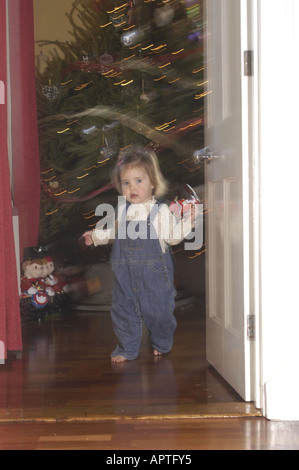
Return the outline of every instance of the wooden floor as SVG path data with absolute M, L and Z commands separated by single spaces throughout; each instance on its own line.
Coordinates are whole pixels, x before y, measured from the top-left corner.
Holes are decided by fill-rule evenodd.
M 196 458 L 197 451 L 204 450 L 299 450 L 299 423 L 269 422 L 261 418 L 214 418 L 212 419 L 153 420 L 123 420 L 101 421 L 94 423 L 65 423 L 47 424 L 43 423 L 25 424 L 0 424 L 0 450 L 101 450 L 104 458 L 115 455 L 122 456 L 126 450 L 126 455 L 142 455 L 142 451 L 152 451 L 152 454 L 175 454 L 179 451 L 184 454 L 191 452 L 192 458 Z
M 20 359 L 10 356 L 6 364 L 0 367 L 0 449 L 68 449 L 139 450 L 245 449 L 299 448 L 299 423 L 271 423 L 261 417 L 259 411 L 251 404 L 245 403 L 221 378 L 205 360 L 204 304 L 199 298 L 194 308 L 177 309 L 178 328 L 172 353 L 166 357 L 155 358 L 150 347 L 146 330 L 139 360 L 121 364 L 111 364 L 109 356 L 115 345 L 115 339 L 111 324 L 109 312 L 93 312 L 73 311 L 63 315 L 48 317 L 43 323 L 33 322 L 23 324 L 23 353 Z

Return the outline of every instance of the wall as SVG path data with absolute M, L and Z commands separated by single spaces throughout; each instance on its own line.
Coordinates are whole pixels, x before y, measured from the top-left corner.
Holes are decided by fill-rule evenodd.
M 34 0 L 34 10 L 35 32 L 35 41 L 48 40 L 58 40 L 63 42 L 72 39 L 71 35 L 69 34 L 70 26 L 68 18 L 66 16 L 66 12 L 70 12 L 73 4 L 75 0 Z M 41 51 L 47 56 L 50 50 L 53 50 L 53 46 L 46 46 L 41 49 L 37 43 L 35 49 L 36 50 L 37 66 L 40 62 L 41 72 L 45 66 L 44 62 L 37 60 Z
M 298 364 L 299 354 L 298 332 L 299 326 L 298 287 L 299 247 L 298 200 L 298 179 L 299 169 L 298 146 L 298 122 L 299 92 L 298 88 L 299 68 L 299 0 L 258 0 L 259 16 L 259 102 L 258 117 L 259 121 L 260 185 L 261 227 L 260 233 L 261 273 L 261 295 L 260 299 L 261 317 L 261 344 L 262 348 L 261 363 L 261 384 L 264 390 L 264 411 L 267 418 L 279 420 L 299 420 L 299 408 L 298 404 L 299 386 Z

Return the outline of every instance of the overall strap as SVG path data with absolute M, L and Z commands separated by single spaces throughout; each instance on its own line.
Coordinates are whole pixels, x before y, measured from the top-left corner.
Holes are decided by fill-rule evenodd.
M 154 205 L 150 212 L 148 216 L 148 222 L 152 221 L 152 223 L 155 219 L 160 209 L 161 202 L 155 201 Z
M 146 224 L 147 222 L 148 237 L 152 240 L 158 240 L 159 237 L 154 225 L 154 221 L 159 211 L 161 203 L 160 203 L 157 201 L 155 201 L 154 205 L 149 214 L 147 220 Z

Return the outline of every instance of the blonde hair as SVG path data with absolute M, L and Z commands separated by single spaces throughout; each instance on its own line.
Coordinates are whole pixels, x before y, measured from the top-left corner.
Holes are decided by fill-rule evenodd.
M 153 151 L 135 146 L 131 146 L 119 154 L 119 160 L 112 173 L 112 182 L 120 194 L 121 192 L 121 173 L 126 169 L 134 167 L 140 167 L 147 172 L 148 175 L 154 188 L 154 194 L 156 198 L 161 198 L 167 193 L 168 187 L 167 181 L 166 181 L 161 172 L 157 156 Z

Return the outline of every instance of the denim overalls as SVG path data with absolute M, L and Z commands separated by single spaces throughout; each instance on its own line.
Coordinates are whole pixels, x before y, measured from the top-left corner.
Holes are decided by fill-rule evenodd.
M 120 355 L 129 360 L 134 360 L 138 357 L 142 336 L 142 319 L 150 333 L 150 339 L 152 347 L 162 353 L 168 353 L 172 348 L 174 334 L 177 324 L 173 313 L 175 305 L 174 298 L 176 294 L 173 284 L 174 278 L 172 257 L 170 251 L 163 253 L 156 232 L 151 223 L 159 211 L 159 205 L 157 201 L 146 221 L 139 221 L 124 222 L 122 228 L 118 227 L 118 232 L 113 247 L 111 258 L 111 264 L 115 277 L 113 289 L 111 315 L 113 324 L 119 343 L 112 353 L 111 357 Z M 128 236 L 128 228 L 131 223 L 130 232 L 132 236 L 132 223 L 136 228 L 139 237 L 135 239 Z M 124 238 L 124 227 L 127 231 L 127 236 Z

